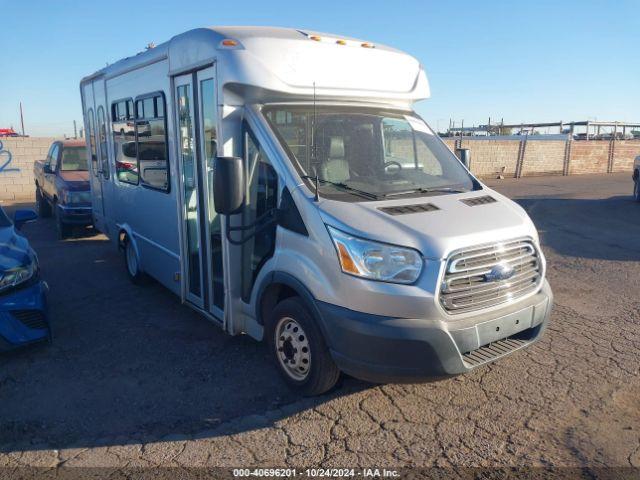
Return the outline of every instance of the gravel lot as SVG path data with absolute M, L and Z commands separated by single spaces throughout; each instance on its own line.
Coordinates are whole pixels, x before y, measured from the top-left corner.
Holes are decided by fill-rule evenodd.
M 464 376 L 426 384 L 375 386 L 346 377 L 337 391 L 317 399 L 299 399 L 288 390 L 267 358 L 265 347 L 245 337 L 230 338 L 184 305 L 160 285 L 132 286 L 126 276 L 122 258 L 101 235 L 89 234 L 62 242 L 56 240 L 52 220 L 26 225 L 23 230 L 40 256 L 43 276 L 51 286 L 51 312 L 55 325 L 55 343 L 0 356 L 0 466 L 106 466 L 115 470 L 136 466 L 326 466 L 349 467 L 394 466 L 633 466 L 640 467 L 640 204 L 632 203 L 630 174 L 604 176 L 544 177 L 490 181 L 498 190 L 514 198 L 528 210 L 540 230 L 548 263 L 548 276 L 557 299 L 551 323 L 543 339 L 533 347 Z

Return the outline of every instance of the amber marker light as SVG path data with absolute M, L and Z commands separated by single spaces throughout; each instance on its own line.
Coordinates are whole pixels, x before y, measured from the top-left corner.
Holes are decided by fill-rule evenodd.
M 366 42 L 365 42 L 361 44 L 361 47 L 366 48 L 375 48 L 375 47 L 372 43 Z
M 347 45 L 347 42 L 344 40 L 339 39 L 339 40 L 336 41 L 336 44 L 341 45 Z
M 220 43 L 224 46 L 232 47 L 238 45 L 238 42 L 236 40 L 230 39 L 225 39 Z
M 309 39 L 314 41 L 318 41 L 317 42 L 321 41 L 321 37 L 316 35 L 312 35 L 308 37 L 310 38 Z
M 343 271 L 354 274 L 359 274 L 359 271 L 357 267 L 348 252 L 346 247 L 342 243 L 336 242 L 338 250 L 340 263 Z

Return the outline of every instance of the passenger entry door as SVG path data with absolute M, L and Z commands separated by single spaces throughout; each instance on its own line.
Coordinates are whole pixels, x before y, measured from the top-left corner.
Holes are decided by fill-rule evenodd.
M 211 314 L 222 322 L 224 309 L 223 250 L 221 219 L 215 212 L 213 201 L 213 165 L 217 150 L 217 109 L 214 66 L 174 78 L 177 145 L 178 149 L 182 227 L 183 274 L 185 290 L 185 299 Z

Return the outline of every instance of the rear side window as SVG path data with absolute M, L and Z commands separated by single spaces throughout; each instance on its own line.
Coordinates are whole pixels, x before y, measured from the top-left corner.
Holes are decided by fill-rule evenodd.
M 137 155 L 140 183 L 150 188 L 165 191 L 169 191 L 169 167 L 165 111 L 165 99 L 163 93 L 159 93 L 136 99 L 136 113 L 135 128 L 137 144 Z

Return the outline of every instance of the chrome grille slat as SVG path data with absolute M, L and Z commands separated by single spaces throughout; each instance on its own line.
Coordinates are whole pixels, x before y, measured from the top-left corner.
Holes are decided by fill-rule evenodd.
M 483 309 L 514 300 L 536 290 L 542 281 L 542 263 L 536 248 L 530 239 L 520 239 L 487 246 L 482 246 L 455 252 L 448 258 L 440 291 L 440 301 L 443 308 L 451 313 L 460 313 Z M 513 276 L 504 280 L 493 278 L 490 282 L 487 277 L 496 265 L 506 265 L 512 268 L 514 272 Z

